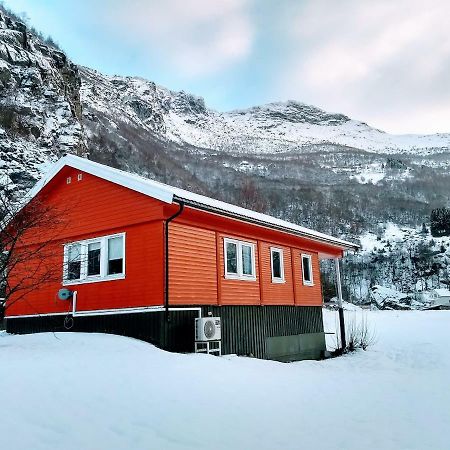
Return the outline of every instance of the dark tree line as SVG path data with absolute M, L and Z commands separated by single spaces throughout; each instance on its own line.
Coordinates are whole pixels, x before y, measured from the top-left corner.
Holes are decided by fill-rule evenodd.
M 431 211 L 430 220 L 430 230 L 433 237 L 450 236 L 450 208 L 442 208 L 436 208 Z
M 370 291 L 377 285 L 386 286 L 415 297 L 419 292 L 434 288 L 450 286 L 450 273 L 448 267 L 447 247 L 443 245 L 437 246 L 433 240 L 423 240 L 411 239 L 404 242 L 386 243 L 380 243 L 380 247 L 369 253 L 348 254 L 343 260 L 342 267 L 342 280 L 345 299 L 353 303 L 367 303 L 371 302 Z M 335 296 L 334 281 L 335 274 L 333 264 L 329 261 L 323 261 L 321 265 L 323 292 L 326 301 Z

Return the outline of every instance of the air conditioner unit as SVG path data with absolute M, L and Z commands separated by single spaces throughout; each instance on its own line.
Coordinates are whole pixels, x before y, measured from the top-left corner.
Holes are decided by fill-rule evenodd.
M 195 319 L 195 341 L 204 341 L 221 340 L 221 321 L 220 317 L 205 317 Z

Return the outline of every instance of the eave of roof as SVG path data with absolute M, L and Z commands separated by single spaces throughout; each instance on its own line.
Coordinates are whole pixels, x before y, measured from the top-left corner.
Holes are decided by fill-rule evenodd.
M 52 165 L 50 169 L 32 189 L 27 196 L 27 201 L 34 197 L 63 167 L 68 166 L 96 176 L 159 200 L 166 203 L 172 203 L 173 194 L 167 186 L 153 181 L 140 176 L 136 175 L 82 158 L 74 155 L 65 155 Z
M 182 189 L 174 187 L 130 173 L 94 162 L 87 159 L 72 155 L 65 155 L 57 161 L 35 186 L 29 191 L 25 201 L 29 201 L 39 193 L 63 167 L 68 166 L 112 182 L 161 201 L 170 204 L 175 200 L 184 202 L 187 206 L 212 212 L 274 229 L 291 234 L 326 243 L 345 250 L 359 250 L 359 245 L 270 216 L 201 195 Z
M 199 202 L 185 196 L 181 196 L 174 194 L 174 201 L 181 201 L 187 206 L 194 208 L 203 210 L 233 218 L 261 226 L 297 236 L 315 240 L 347 250 L 358 250 L 360 246 L 356 244 L 303 227 L 291 223 L 274 217 L 243 208 L 232 205 L 233 209 L 227 208 L 229 204 L 206 197 L 203 197 L 208 200 L 212 200 L 212 202 Z

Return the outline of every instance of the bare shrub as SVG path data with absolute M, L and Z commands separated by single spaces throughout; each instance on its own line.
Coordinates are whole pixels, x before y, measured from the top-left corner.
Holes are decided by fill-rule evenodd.
M 362 316 L 359 322 L 355 317 L 349 322 L 347 323 L 346 328 L 347 346 L 346 344 L 345 352 L 352 352 L 358 349 L 367 350 L 368 347 L 373 345 L 376 341 L 376 335 L 375 331 L 369 324 L 366 316 Z
M 55 243 L 67 224 L 65 217 L 66 209 L 54 207 L 37 198 L 30 199 L 28 203 L 21 203 L 13 202 L 7 194 L 9 191 L 8 186 L 2 186 L 4 190 L 0 192 L 0 320 L 8 307 L 22 300 L 31 292 L 48 283 L 59 280 L 60 275 L 58 266 L 54 264 Z

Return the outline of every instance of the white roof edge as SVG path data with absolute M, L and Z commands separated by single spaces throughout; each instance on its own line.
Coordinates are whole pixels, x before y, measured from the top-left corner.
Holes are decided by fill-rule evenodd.
M 263 226 L 273 226 L 295 234 L 299 234 L 307 238 L 316 239 L 346 249 L 358 249 L 359 245 L 322 233 L 264 214 L 260 213 L 188 191 L 174 187 L 127 172 L 117 169 L 80 157 L 68 154 L 59 159 L 41 179 L 29 192 L 26 197 L 26 202 L 30 201 L 65 165 L 101 178 L 169 204 L 173 202 L 174 197 L 208 208 L 235 216 L 257 222 Z
M 238 218 L 258 223 L 262 226 L 277 228 L 278 230 L 301 236 L 307 238 L 318 240 L 347 249 L 360 249 L 359 245 L 319 232 L 312 230 L 272 216 L 260 213 L 203 196 L 176 188 L 175 188 L 175 197 L 186 201 L 195 203 L 202 205 L 218 212 L 227 213 Z M 185 193 L 190 195 L 186 197 Z
M 165 187 L 164 185 L 158 186 L 155 181 L 117 169 L 80 157 L 72 155 L 65 155 L 57 161 L 35 186 L 31 190 L 28 194 L 28 200 L 34 197 L 64 166 L 68 166 L 107 180 L 135 191 L 167 203 L 172 203 L 173 195 L 169 186 Z

